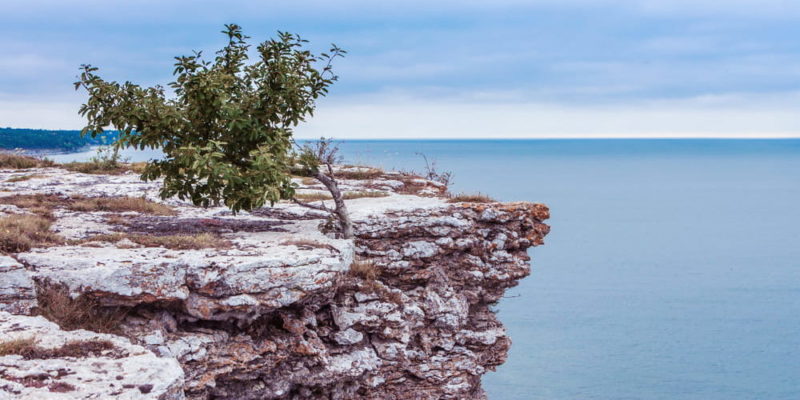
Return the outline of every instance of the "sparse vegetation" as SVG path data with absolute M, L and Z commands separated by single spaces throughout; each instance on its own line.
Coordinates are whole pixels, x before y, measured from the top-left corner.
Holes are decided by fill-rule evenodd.
M 74 172 L 89 174 L 96 174 L 119 175 L 131 171 L 137 173 L 141 173 L 144 167 L 145 163 L 119 163 L 114 166 L 107 164 L 90 162 L 73 162 L 55 165 L 57 166 Z
M 445 187 L 449 187 L 452 182 L 453 178 L 453 173 L 450 171 L 439 171 L 437 168 L 436 161 L 434 160 L 429 161 L 426 155 L 422 153 L 416 153 L 424 158 L 425 164 L 425 174 L 423 175 L 425 179 L 443 184 Z
M 368 167 L 355 167 L 359 169 L 351 169 L 341 170 L 336 172 L 336 177 L 340 179 L 359 180 L 367 180 L 374 179 L 380 176 L 384 173 L 381 169 Z
M 450 203 L 457 203 L 461 202 L 470 203 L 492 203 L 497 201 L 486 195 L 478 193 L 479 194 L 459 194 L 451 196 L 447 201 Z
M 96 235 L 76 242 L 76 244 L 84 244 L 92 242 L 107 242 L 116 243 L 124 239 L 127 239 L 135 243 L 145 247 L 162 247 L 175 250 L 196 250 L 212 248 L 219 249 L 232 248 L 231 242 L 211 233 L 167 235 L 161 236 L 139 234 L 117 233 L 108 234 Z
M 27 209 L 38 214 L 47 215 L 55 209 L 62 207 L 75 211 L 90 212 L 127 212 L 132 211 L 146 214 L 170 216 L 176 214 L 175 210 L 166 205 L 150 201 L 142 197 L 88 197 L 78 196 L 70 198 L 47 194 L 32 194 L 30 195 L 22 195 L 0 196 L 0 204 L 8 204 Z
M 334 203 L 334 209 L 328 208 L 325 204 L 317 205 L 302 201 L 295 196 L 291 199 L 298 205 L 330 213 L 330 229 L 334 231 L 342 238 L 349 239 L 353 237 L 353 225 L 334 171 L 333 165 L 340 161 L 340 157 L 338 153 L 338 146 L 329 139 L 321 138 L 313 143 L 308 143 L 301 147 L 295 157 L 295 162 L 299 167 L 300 172 L 305 176 L 313 177 L 327 189 Z
M 50 167 L 55 164 L 50 160 L 6 152 L 0 152 L 0 168 L 13 169 L 24 169 L 37 168 Z
M 319 183 L 316 179 L 309 177 L 302 177 L 301 180 L 302 185 L 311 186 L 319 184 Z
M 373 261 L 369 260 L 356 260 L 351 264 L 350 269 L 350 274 L 354 276 L 359 277 L 367 281 L 374 281 L 379 275 L 379 270 Z
M 306 202 L 310 202 L 326 200 L 332 200 L 333 198 L 332 196 L 326 193 L 318 192 L 312 193 L 297 193 L 294 195 L 294 199 Z
M 21 175 L 12 177 L 6 180 L 5 182 L 10 183 L 26 181 L 32 179 L 40 178 L 45 177 L 45 175 L 37 174 L 30 174 L 26 175 Z
M 0 342 L 0 356 L 13 355 L 20 355 L 29 349 L 36 346 L 37 342 L 36 337 L 30 336 L 32 337 L 20 338 Z
M 0 204 L 4 204 L 13 205 L 18 207 L 27 209 L 42 208 L 51 210 L 60 206 L 65 206 L 70 203 L 70 198 L 63 198 L 56 195 L 46 194 L 34 194 L 30 195 L 22 195 L 0 196 Z
M 342 196 L 343 200 L 348 200 L 362 198 L 376 198 L 389 196 L 388 193 L 380 191 L 356 191 L 352 192 L 345 192 Z M 313 193 L 295 193 L 295 199 L 302 201 L 310 202 L 326 200 L 333 200 L 333 198 L 330 194 L 319 192 Z
M 354 192 L 344 192 L 343 198 L 346 200 L 362 198 L 375 198 L 386 197 L 390 195 L 386 192 L 378 191 L 358 191 Z
M 107 340 L 94 340 L 72 341 L 68 342 L 61 347 L 53 348 L 45 348 L 38 346 L 38 340 L 34 337 L 16 339 L 4 342 L 0 342 L 0 356 L 11 355 L 19 355 L 26 359 L 46 359 L 70 357 L 80 358 L 100 355 L 116 348 L 113 343 Z
M 94 211 L 121 212 L 131 211 L 155 215 L 176 215 L 175 210 L 168 206 L 163 204 L 153 202 L 142 197 L 85 197 L 76 199 L 67 206 L 70 210 L 88 212 Z
M 38 215 L 15 214 L 0 218 L 0 251 L 9 252 L 25 252 L 35 247 L 50 246 L 60 244 L 64 242 L 62 238 L 50 230 L 51 220 Z
M 60 286 L 47 286 L 39 285 L 37 289 L 37 307 L 33 310 L 35 314 L 40 315 L 58 324 L 64 330 L 84 329 L 97 332 L 108 333 L 118 333 L 120 323 L 128 314 L 128 309 L 117 307 L 102 307 L 98 301 L 85 295 L 75 298 L 71 297 L 67 288 Z

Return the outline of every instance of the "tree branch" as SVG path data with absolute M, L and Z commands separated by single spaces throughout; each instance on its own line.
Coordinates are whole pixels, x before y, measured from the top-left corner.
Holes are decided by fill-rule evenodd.
M 322 203 L 321 205 L 317 205 L 305 202 L 300 201 L 295 198 L 292 198 L 292 201 L 296 204 L 301 206 L 304 207 L 316 210 L 323 211 L 334 214 L 334 211 L 328 208 Z

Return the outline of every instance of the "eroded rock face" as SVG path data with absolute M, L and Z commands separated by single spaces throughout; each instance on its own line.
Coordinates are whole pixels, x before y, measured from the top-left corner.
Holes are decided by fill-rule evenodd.
M 81 330 L 67 332 L 41 317 L 29 317 L 0 312 L 0 343 L 11 343 L 18 340 L 31 340 L 36 351 L 24 350 L 21 354 L 0 355 L 0 399 L 38 400 L 51 399 L 135 399 L 180 400 L 185 398 L 183 394 L 183 371 L 175 359 L 158 357 L 143 347 L 133 344 L 127 339 L 113 335 L 102 334 Z
M 288 204 L 234 217 L 224 208 L 200 209 L 175 200 L 157 200 L 155 183 L 140 183 L 134 175 L 108 177 L 69 173 L 58 169 L 35 170 L 43 178 L 21 182 L 15 193 L 48 193 L 66 197 L 85 194 L 87 187 L 97 188 L 96 194 L 141 196 L 170 205 L 178 212 L 174 217 L 155 217 L 132 213 L 54 211 L 54 229 L 73 244 L 37 249 L 0 260 L 0 309 L 24 315 L 36 306 L 34 291 L 54 285 L 66 288 L 72 296 L 90 296 L 102 305 L 129 308 L 121 333 L 166 360 L 177 360 L 185 374 L 182 390 L 189 399 L 483 399 L 480 376 L 504 362 L 511 341 L 490 307 L 531 270 L 527 249 L 541 244 L 549 229 L 542 221 L 549 217 L 546 206 L 528 203 L 447 203 L 442 185 L 397 173 L 341 182 L 345 192 L 379 191 L 386 196 L 348 200 L 357 235 L 354 241 L 331 238 L 319 230 L 326 225 L 325 214 Z M 111 243 L 85 239 L 112 232 L 161 235 L 173 233 L 213 232 L 232 244 L 225 248 L 181 250 L 141 246 L 126 239 Z M 350 271 L 354 260 L 378 277 Z M 298 183 L 301 192 L 314 193 L 322 187 Z M 15 172 L 0 171 L 0 182 Z M 115 217 L 126 217 L 124 225 L 115 225 Z

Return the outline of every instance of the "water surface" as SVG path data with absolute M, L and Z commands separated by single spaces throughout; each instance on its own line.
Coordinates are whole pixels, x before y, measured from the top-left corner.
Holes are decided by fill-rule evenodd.
M 348 161 L 402 169 L 422 169 L 421 152 L 455 174 L 453 192 L 483 192 L 501 200 L 526 200 L 546 203 L 552 210 L 552 230 L 544 246 L 532 250 L 534 271 L 499 304 L 499 314 L 514 341 L 507 363 L 483 379 L 491 400 L 562 399 L 691 399 L 706 400 L 755 399 L 800 399 L 800 140 L 555 140 L 501 141 L 349 141 L 341 146 Z

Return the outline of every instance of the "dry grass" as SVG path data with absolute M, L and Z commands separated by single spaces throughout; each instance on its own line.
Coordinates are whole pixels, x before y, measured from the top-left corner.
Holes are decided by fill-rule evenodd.
M 486 195 L 480 194 L 465 194 L 461 194 L 453 195 L 447 201 L 450 203 L 466 202 L 467 203 L 492 203 L 497 201 Z
M 56 208 L 69 204 L 69 199 L 59 197 L 55 195 L 36 194 L 32 195 L 18 195 L 4 196 L 0 197 L 0 204 L 4 204 L 13 205 L 27 210 L 49 220 L 53 220 L 52 211 Z
M 320 183 L 317 179 L 310 177 L 301 177 L 301 182 L 303 185 L 310 186 L 316 185 Z
M 332 200 L 331 194 L 323 193 L 296 193 L 294 197 L 298 200 L 306 202 L 309 202 L 325 200 Z
M 175 250 L 196 250 L 213 248 L 216 249 L 227 249 L 233 246 L 232 242 L 210 233 L 204 233 L 192 235 L 187 234 L 159 236 L 138 234 L 113 233 L 93 236 L 77 242 L 75 244 L 84 244 L 92 242 L 107 242 L 116 243 L 124 239 L 127 239 L 135 243 L 145 247 L 162 247 Z
M 64 242 L 62 238 L 50 230 L 51 220 L 38 215 L 27 215 L 17 214 L 0 218 L 0 251 L 9 252 L 24 252 L 29 250 L 34 247 L 50 246 L 60 244 Z
M 107 215 L 105 218 L 105 222 L 111 225 L 115 225 L 117 226 L 124 225 L 128 225 L 130 221 L 131 220 L 127 217 L 117 214 L 113 214 L 111 215 Z
M 97 301 L 86 296 L 72 298 L 65 287 L 55 286 L 38 286 L 37 291 L 38 306 L 34 309 L 34 313 L 56 323 L 64 330 L 84 329 L 97 332 L 108 333 L 118 333 L 121 321 L 128 315 L 128 310 L 116 307 L 101 307 Z
M 50 167 L 55 164 L 50 160 L 9 153 L 4 153 L 0 152 L 0 168 L 13 169 L 24 169 L 35 168 Z
M 37 174 L 30 174 L 28 175 L 23 175 L 12 177 L 6 180 L 5 182 L 10 183 L 26 181 L 32 179 L 45 177 L 45 175 Z
M 374 262 L 369 260 L 356 260 L 351 264 L 350 269 L 350 274 L 354 276 L 359 277 L 367 281 L 374 281 L 378 277 L 380 272 L 378 268 Z
M 348 200 L 363 198 L 377 198 L 390 196 L 387 192 L 377 191 L 352 191 L 343 193 L 343 199 Z M 333 200 L 331 194 L 318 192 L 316 193 L 295 193 L 295 199 L 306 202 L 310 202 L 328 200 Z
M 74 211 L 93 212 L 91 211 L 122 212 L 133 211 L 147 214 L 171 216 L 178 214 L 171 208 L 163 204 L 153 202 L 144 198 L 132 197 L 82 197 L 64 198 L 54 195 L 35 194 L 31 195 L 16 195 L 0 197 L 0 204 L 8 204 L 27 209 L 38 214 L 51 211 L 56 208 L 65 207 Z
M 357 169 L 337 171 L 335 174 L 336 177 L 340 179 L 359 180 L 365 180 L 374 179 L 379 177 L 385 173 L 382 170 L 377 168 L 360 168 L 362 169 Z
M 353 192 L 344 192 L 343 198 L 346 200 L 362 198 L 375 198 L 386 197 L 390 195 L 386 192 L 378 191 L 357 191 Z
M 38 341 L 35 337 L 16 339 L 0 343 L 0 356 L 11 355 L 19 355 L 26 359 L 47 359 L 73 357 L 74 358 L 82 358 L 92 356 L 99 356 L 108 351 L 116 348 L 113 343 L 107 340 L 95 340 L 71 341 L 58 348 L 42 348 L 37 345 Z
M 36 208 L 45 208 L 52 209 L 61 206 L 66 206 L 71 201 L 67 198 L 63 198 L 55 195 L 43 194 L 35 194 L 31 195 L 13 195 L 0 197 L 0 204 L 8 204 L 27 209 Z
M 79 198 L 67 206 L 72 210 L 87 212 L 96 211 L 119 212 L 133 211 L 147 214 L 171 216 L 177 214 L 173 209 L 168 206 L 150 201 L 144 198 L 130 197 L 96 197 L 92 198 Z
M 38 341 L 35 337 L 30 337 L 26 338 L 21 338 L 0 342 L 0 356 L 13 355 L 20 355 L 30 348 L 35 347 Z
M 147 163 L 143 162 L 131 163 L 124 163 L 120 162 L 114 163 L 106 162 L 91 161 L 87 162 L 75 162 L 60 164 L 58 166 L 67 170 L 80 173 L 91 174 L 96 174 L 119 175 L 130 171 L 141 174 Z

